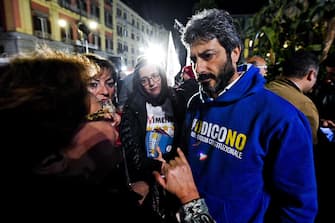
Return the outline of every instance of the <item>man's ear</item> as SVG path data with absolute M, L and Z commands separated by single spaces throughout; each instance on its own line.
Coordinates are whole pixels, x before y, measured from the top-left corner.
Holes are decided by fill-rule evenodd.
M 309 69 L 308 74 L 307 72 L 306 78 L 308 81 L 312 81 L 313 79 L 318 78 L 316 76 L 317 74 L 315 70 L 313 69 Z
M 233 49 L 231 53 L 231 55 L 232 63 L 235 64 L 238 62 L 240 55 L 241 51 L 240 47 L 237 47 Z

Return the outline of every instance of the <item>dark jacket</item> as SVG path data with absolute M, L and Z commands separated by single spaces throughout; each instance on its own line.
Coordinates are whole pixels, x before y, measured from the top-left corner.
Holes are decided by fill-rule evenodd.
M 167 222 L 171 223 L 176 222 L 175 215 L 180 205 L 179 200 L 173 195 L 164 190 L 156 183 L 152 173 L 155 170 L 160 172 L 161 166 L 161 162 L 147 157 L 145 145 L 146 129 L 147 115 L 145 98 L 140 94 L 134 92 L 128 99 L 124 107 L 120 129 L 121 140 L 123 148 L 126 153 L 127 166 L 129 170 L 130 182 L 144 181 L 148 183 L 150 187 L 150 190 L 144 202 L 144 206 L 146 210 L 153 210 L 153 216 L 161 216 L 159 221 L 155 222 Z M 169 92 L 167 98 L 171 100 L 174 113 L 174 122 L 175 126 L 174 130 L 173 145 L 172 151 L 164 155 L 164 159 L 168 161 L 176 155 L 176 145 L 178 145 L 180 135 L 179 131 L 181 123 L 178 121 L 176 110 L 177 105 L 174 96 L 173 89 L 169 87 Z
M 199 85 L 197 81 L 193 78 L 186 80 L 179 86 L 175 89 L 176 93 L 176 97 L 178 101 L 178 105 L 177 110 L 182 122 L 184 120 L 186 112 L 188 102 L 191 97 L 199 91 Z
M 122 120 L 120 126 L 120 132 L 122 144 L 126 152 L 127 161 L 130 177 L 133 182 L 141 180 L 148 182 L 153 182 L 152 170 L 160 171 L 161 164 L 160 162 L 146 157 L 145 143 L 147 115 L 145 98 L 141 95 L 135 92 L 133 92 L 126 102 L 122 116 Z M 175 124 L 174 143 L 174 150 L 164 157 L 169 160 L 176 155 L 175 147 L 179 144 L 179 134 L 181 123 L 178 112 L 174 112 Z M 173 110 L 176 111 L 178 106 L 173 88 L 169 88 L 169 93 L 168 98 L 172 101 Z
M 14 209 L 18 213 L 26 213 L 24 218 L 36 221 L 50 219 L 74 219 L 78 221 L 93 219 L 98 222 L 147 222 L 147 214 L 143 209 L 138 206 L 136 195 L 132 193 L 125 187 L 117 185 L 122 182 L 120 176 L 113 172 L 115 155 L 112 148 L 105 145 L 99 148 L 93 148 L 79 159 L 73 160 L 60 155 L 52 156 L 41 167 L 30 173 L 20 171 L 11 175 L 4 183 L 8 196 L 3 200 L 9 213 L 13 213 Z M 22 215 L 11 215 L 10 219 L 22 218 Z M 110 159 L 109 163 L 105 162 Z

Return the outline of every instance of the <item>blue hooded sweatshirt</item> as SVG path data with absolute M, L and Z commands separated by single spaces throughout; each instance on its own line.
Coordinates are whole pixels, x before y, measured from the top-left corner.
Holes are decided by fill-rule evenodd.
M 187 115 L 187 121 L 190 127 L 190 137 L 188 141 L 188 157 L 196 184 L 202 197 L 204 197 L 210 212 L 217 223 L 286 222 L 313 223 L 317 212 L 317 194 L 313 155 L 313 146 L 311 132 L 308 121 L 303 114 L 287 101 L 264 88 L 264 79 L 257 68 L 251 66 L 235 84 L 227 91 L 214 99 L 207 96 L 204 92 L 198 93 L 198 97 L 203 101 L 190 109 Z

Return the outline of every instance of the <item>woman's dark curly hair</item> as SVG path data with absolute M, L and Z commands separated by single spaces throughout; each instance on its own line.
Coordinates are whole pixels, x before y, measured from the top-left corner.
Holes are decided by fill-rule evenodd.
M 0 67 L 0 119 L 3 135 L 2 143 L 9 146 L 6 151 L 13 157 L 22 159 L 32 165 L 51 154 L 60 152 L 60 150 L 69 145 L 72 139 L 80 127 L 88 111 L 87 73 L 94 68 L 86 58 L 79 56 L 67 55 L 62 52 L 41 52 L 26 56 L 22 56 L 15 58 L 5 65 Z

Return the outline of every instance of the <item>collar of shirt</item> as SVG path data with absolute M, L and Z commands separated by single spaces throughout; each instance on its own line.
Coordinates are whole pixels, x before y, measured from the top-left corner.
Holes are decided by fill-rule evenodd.
M 223 91 L 218 94 L 218 96 L 222 95 L 224 93 L 229 90 L 232 86 L 236 84 L 238 80 L 242 77 L 251 66 L 251 64 L 247 64 L 247 65 L 246 69 L 239 72 L 239 76 L 232 82 L 228 85 L 227 85 Z

